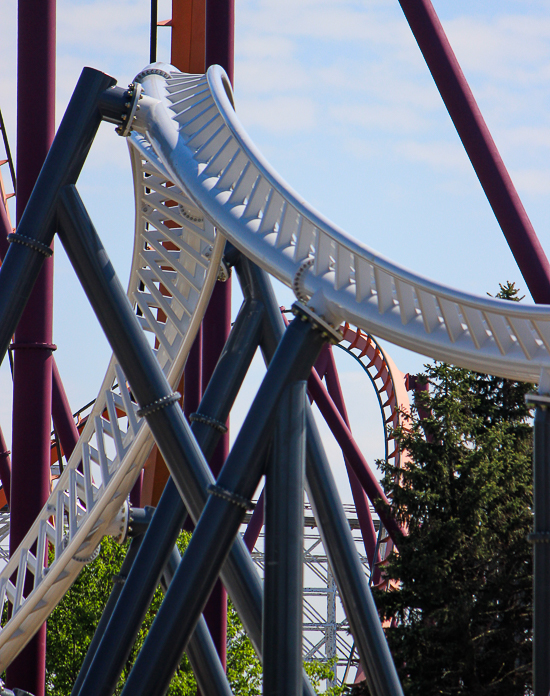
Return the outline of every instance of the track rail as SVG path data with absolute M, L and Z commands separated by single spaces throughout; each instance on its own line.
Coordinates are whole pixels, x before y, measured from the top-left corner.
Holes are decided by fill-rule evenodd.
M 550 308 L 528 306 L 469 295 L 411 273 L 354 240 L 310 207 L 278 176 L 253 145 L 235 115 L 229 78 L 215 65 L 204 75 L 185 75 L 164 64 L 153 64 L 136 76 L 144 91 L 129 140 L 136 195 L 136 233 L 129 293 L 139 319 L 173 388 L 177 383 L 216 278 L 226 236 L 251 259 L 291 288 L 336 327 L 344 320 L 365 331 L 434 358 L 513 379 L 537 381 L 542 369 L 550 368 Z M 0 603 L 11 602 L 13 615 L 0 632 L 0 672 L 15 657 L 59 601 L 105 534 L 124 534 L 125 512 L 120 510 L 153 443 L 149 432 L 138 413 L 120 366 L 112 359 L 96 402 L 75 451 L 42 512 L 0 576 Z
M 125 537 L 128 512 L 126 499 L 153 444 L 153 440 L 144 420 L 137 415 L 138 406 L 134 401 L 121 368 L 113 356 L 97 399 L 76 447 L 46 504 L 27 535 L 0 575 L 0 601 L 2 608 L 7 600 L 12 606 L 12 617 L 0 631 L 0 671 L 4 670 L 37 630 L 66 592 L 85 563 L 92 559 L 95 549 L 106 534 Z M 150 147 L 139 135 L 130 140 L 130 153 L 134 178 L 136 214 L 135 244 L 128 293 L 143 329 L 149 333 L 156 356 L 172 387 L 176 387 L 218 274 L 224 240 L 211 223 L 171 181 Z
M 361 363 L 363 368 L 368 374 L 377 393 L 383 422 L 385 442 L 385 459 L 394 459 L 394 463 L 398 468 L 407 466 L 407 451 L 401 451 L 393 432 L 398 427 L 403 425 L 403 413 L 409 412 L 410 404 L 405 383 L 405 376 L 396 366 L 392 359 L 379 345 L 374 338 L 358 329 L 353 329 L 346 323 L 340 329 L 344 340 L 338 345 Z M 385 530 L 380 528 L 378 537 L 377 548 L 380 558 L 376 565 L 381 568 L 386 564 L 394 549 L 393 542 Z M 380 589 L 389 589 L 389 583 L 382 573 L 376 587 Z
M 181 74 L 169 66 L 155 64 L 140 75 L 146 93 L 152 97 L 138 117 L 136 128 L 144 133 L 174 181 L 221 230 L 227 238 L 255 262 L 309 301 L 310 306 L 336 326 L 344 320 L 367 332 L 433 358 L 512 379 L 538 381 L 541 369 L 550 368 L 550 307 L 517 305 L 506 301 L 475 296 L 433 282 L 397 265 L 350 237 L 307 204 L 274 171 L 251 142 L 234 112 L 229 79 L 219 66 L 211 66 L 206 76 Z
M 401 425 L 401 412 L 409 410 L 410 404 L 404 380 L 404 374 L 398 369 L 393 361 L 382 349 L 373 337 L 345 324 L 340 328 L 343 338 L 341 347 L 362 364 L 363 368 L 368 374 L 377 393 L 384 427 L 386 458 L 395 460 L 395 465 L 400 468 L 404 463 L 405 454 L 400 451 L 396 441 L 391 432 Z

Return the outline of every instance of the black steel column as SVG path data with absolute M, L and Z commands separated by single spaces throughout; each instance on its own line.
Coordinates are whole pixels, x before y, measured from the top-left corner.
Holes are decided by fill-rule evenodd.
M 263 474 L 265 451 L 274 428 L 277 410 L 282 394 L 294 382 L 306 379 L 323 345 L 331 336 L 331 331 L 322 326 L 318 319 L 299 306 L 295 305 L 296 318 L 287 329 L 255 398 L 230 454 L 215 485 L 209 487 L 210 496 L 192 537 L 184 557 L 125 685 L 123 696 L 162 696 L 166 691 L 189 638 L 219 574 L 243 519 L 250 500 Z
M 306 402 L 307 438 L 306 469 L 307 490 L 331 565 L 357 647 L 370 691 L 373 696 L 402 696 L 402 690 L 369 587 L 364 574 L 339 497 L 330 466 L 326 457 L 310 406 Z M 274 347 L 285 329 L 267 274 L 248 260 L 232 247 L 226 254 L 235 265 L 245 297 L 262 298 L 265 307 L 262 349 L 267 364 L 272 360 Z
M 280 401 L 276 427 L 266 473 L 265 496 L 265 562 L 263 628 L 263 696 L 298 696 L 301 692 L 303 661 L 302 655 L 303 531 L 305 458 L 305 416 L 306 382 L 301 382 L 288 386 Z
M 329 560 L 362 664 L 370 693 L 374 696 L 403 696 L 402 689 L 367 580 L 357 552 L 330 467 L 317 428 L 311 408 L 306 404 L 307 429 L 306 488 Z
M 162 454 L 170 470 L 173 480 L 193 519 L 197 523 L 206 502 L 208 486 L 215 482 L 177 402 L 172 400 L 170 388 L 154 356 L 121 285 L 75 188 L 67 187 L 61 197 L 58 210 L 60 238 L 87 295 L 139 403 L 146 404 L 163 399 L 164 408 L 145 415 Z M 257 653 L 261 656 L 261 633 L 262 587 L 258 574 L 241 538 L 237 537 L 222 572 L 222 581 L 228 589 L 247 633 Z M 90 669 L 79 696 L 96 696 L 103 691 L 88 686 L 88 678 L 97 679 L 98 670 Z M 303 682 L 304 696 L 313 696 L 313 690 L 305 673 Z M 104 661 L 98 664 L 104 670 Z
M 100 645 L 96 646 L 83 666 L 79 677 L 72 690 L 72 696 L 78 696 L 85 680 L 86 685 L 82 693 L 101 693 L 115 688 L 160 577 L 174 551 L 179 555 L 173 546 L 188 513 L 173 480 L 169 479 L 150 526 L 145 535 L 136 561 L 129 574 L 110 622 L 102 637 Z M 257 300 L 250 300 L 243 303 L 219 362 L 198 409 L 198 415 L 203 416 L 204 420 L 193 420 L 191 427 L 207 460 L 212 455 L 221 433 L 215 425 L 226 420 L 256 350 L 262 321 L 263 307 Z M 204 635 L 195 633 L 198 643 L 190 642 L 188 654 L 201 653 L 200 645 L 204 643 Z M 175 571 L 175 566 L 170 577 L 170 582 Z M 213 670 L 212 679 L 217 675 Z
M 527 398 L 536 404 L 534 427 L 534 513 L 533 532 L 530 536 L 533 543 L 533 683 L 535 696 L 548 696 L 550 689 L 550 410 L 550 397 L 545 395 L 532 395 Z
M 114 87 L 116 79 L 90 68 L 84 68 L 81 75 L 17 229 L 17 234 L 10 239 L 16 242 L 11 244 L 0 269 L 0 364 L 3 359 L 32 289 L 49 251 L 55 231 L 55 212 L 57 204 L 57 196 L 62 187 L 77 180 L 102 118 L 100 105 L 109 87 L 118 94 L 125 91 Z

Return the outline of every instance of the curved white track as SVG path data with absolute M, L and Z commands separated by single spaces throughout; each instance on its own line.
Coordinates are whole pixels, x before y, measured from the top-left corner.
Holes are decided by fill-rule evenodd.
M 7 599 L 13 605 L 12 617 L 0 631 L 0 673 L 12 661 L 55 607 L 106 534 L 123 537 L 126 529 L 127 506 L 125 501 L 154 442 L 144 420 L 137 415 L 138 406 L 133 400 L 121 368 L 113 356 L 93 409 L 71 458 L 44 508 L 20 546 L 0 575 L 0 599 L 2 607 Z M 218 274 L 224 240 L 187 197 L 172 184 L 148 144 L 137 134 L 129 141 L 135 187 L 136 219 L 135 245 L 128 294 L 144 330 L 149 332 L 156 355 L 172 387 L 176 387 Z M 24 590 L 25 575 L 32 580 L 32 591 Z
M 273 170 L 252 144 L 234 113 L 230 83 L 222 69 L 215 65 L 204 75 L 185 75 L 164 64 L 153 64 L 137 76 L 144 93 L 129 141 L 136 193 L 136 239 L 128 293 L 144 330 L 149 332 L 161 366 L 175 388 L 217 275 L 224 242 L 219 230 L 256 263 L 309 300 L 309 305 L 335 326 L 345 321 L 370 333 L 429 356 L 474 369 L 520 380 L 538 381 L 541 369 L 550 368 L 550 308 L 525 306 L 474 296 L 439 285 L 397 266 L 345 234 L 302 200 Z M 14 615 L 0 632 L 0 672 L 11 662 L 56 605 L 105 534 L 120 534 L 125 526 L 121 508 L 153 443 L 149 432 L 140 418 L 120 367 L 113 358 L 93 410 L 73 455 L 44 509 L 0 576 L 0 602 L 11 601 Z M 32 579 L 32 591 L 24 590 L 25 575 Z M 48 545 L 53 551 L 53 561 L 47 559 Z
M 505 301 L 475 296 L 433 282 L 396 265 L 344 233 L 300 198 L 275 172 L 256 149 L 241 126 L 232 105 L 231 90 L 226 74 L 218 65 L 210 68 L 206 76 L 187 76 L 166 65 L 156 64 L 159 73 L 143 79 L 144 91 L 153 97 L 140 112 L 136 128 L 144 133 L 177 185 L 183 189 L 222 231 L 227 238 L 255 262 L 290 287 L 297 284 L 300 294 L 310 298 L 309 305 L 336 326 L 343 320 L 367 332 L 422 354 L 469 368 L 523 381 L 538 381 L 541 368 L 550 368 L 550 307 L 522 306 Z

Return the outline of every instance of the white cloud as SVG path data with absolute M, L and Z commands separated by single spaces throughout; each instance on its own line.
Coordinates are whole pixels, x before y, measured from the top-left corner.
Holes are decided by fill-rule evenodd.
M 546 169 L 515 169 L 510 172 L 512 179 L 516 185 L 520 194 L 527 194 L 531 196 L 539 196 L 544 197 L 546 201 L 550 193 L 550 172 Z
M 369 131 L 375 130 L 386 131 L 399 134 L 423 131 L 428 127 L 428 121 L 419 111 L 406 106 L 401 107 L 383 104 L 344 104 L 330 108 L 330 115 L 337 124 L 358 126 Z
M 443 23 L 452 46 L 465 72 L 478 73 L 491 80 L 515 81 L 525 86 L 547 81 L 549 76 L 550 54 L 550 18 L 537 16 L 496 16 L 492 19 L 469 17 L 464 17 Z
M 437 170 L 451 170 L 463 172 L 471 170 L 471 164 L 462 146 L 458 143 L 452 143 L 444 141 L 423 143 L 415 141 L 407 141 L 396 145 L 396 150 L 410 161 L 427 164 Z
M 316 123 L 316 106 L 313 100 L 307 97 L 282 95 L 283 96 L 252 101 L 241 99 L 237 105 L 245 126 L 259 126 L 268 131 L 278 133 L 290 133 L 308 130 L 314 127 Z

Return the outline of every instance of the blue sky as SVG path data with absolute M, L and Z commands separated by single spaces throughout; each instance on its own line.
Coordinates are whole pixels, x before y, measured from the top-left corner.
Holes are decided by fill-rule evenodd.
M 236 0 L 236 38 L 235 95 L 238 115 L 267 159 L 305 199 L 351 234 L 396 262 L 428 277 L 476 294 L 498 291 L 498 282 L 515 281 L 525 292 L 525 286 L 396 0 Z M 550 250 L 550 14 L 547 3 L 536 0 L 493 1 L 435 0 L 434 5 L 543 246 Z M 123 86 L 148 62 L 149 1 L 58 1 L 57 115 L 59 120 L 84 64 L 112 73 Z M 78 187 L 123 282 L 127 280 L 133 234 L 132 187 L 125 142 L 105 123 L 92 150 Z M 59 245 L 56 255 L 55 326 L 56 357 L 74 410 L 94 397 L 108 362 L 109 350 Z M 0 0 L 0 104 L 13 146 L 15 142 L 16 2 Z M 342 377 L 367 457 L 380 456 L 380 425 L 368 383 L 360 384 L 352 360 L 341 365 Z M 10 377 L 4 365 L 0 372 L 0 423 L 10 439 Z M 390 346 L 387 348 L 403 372 L 421 370 L 423 358 Z M 159 59 L 169 59 L 169 28 L 159 28 Z M 237 427 L 253 389 L 247 386 L 233 424 Z M 169 18 L 171 2 L 159 0 L 159 19 Z M 287 290 L 280 292 L 280 302 L 289 305 L 293 299 Z

